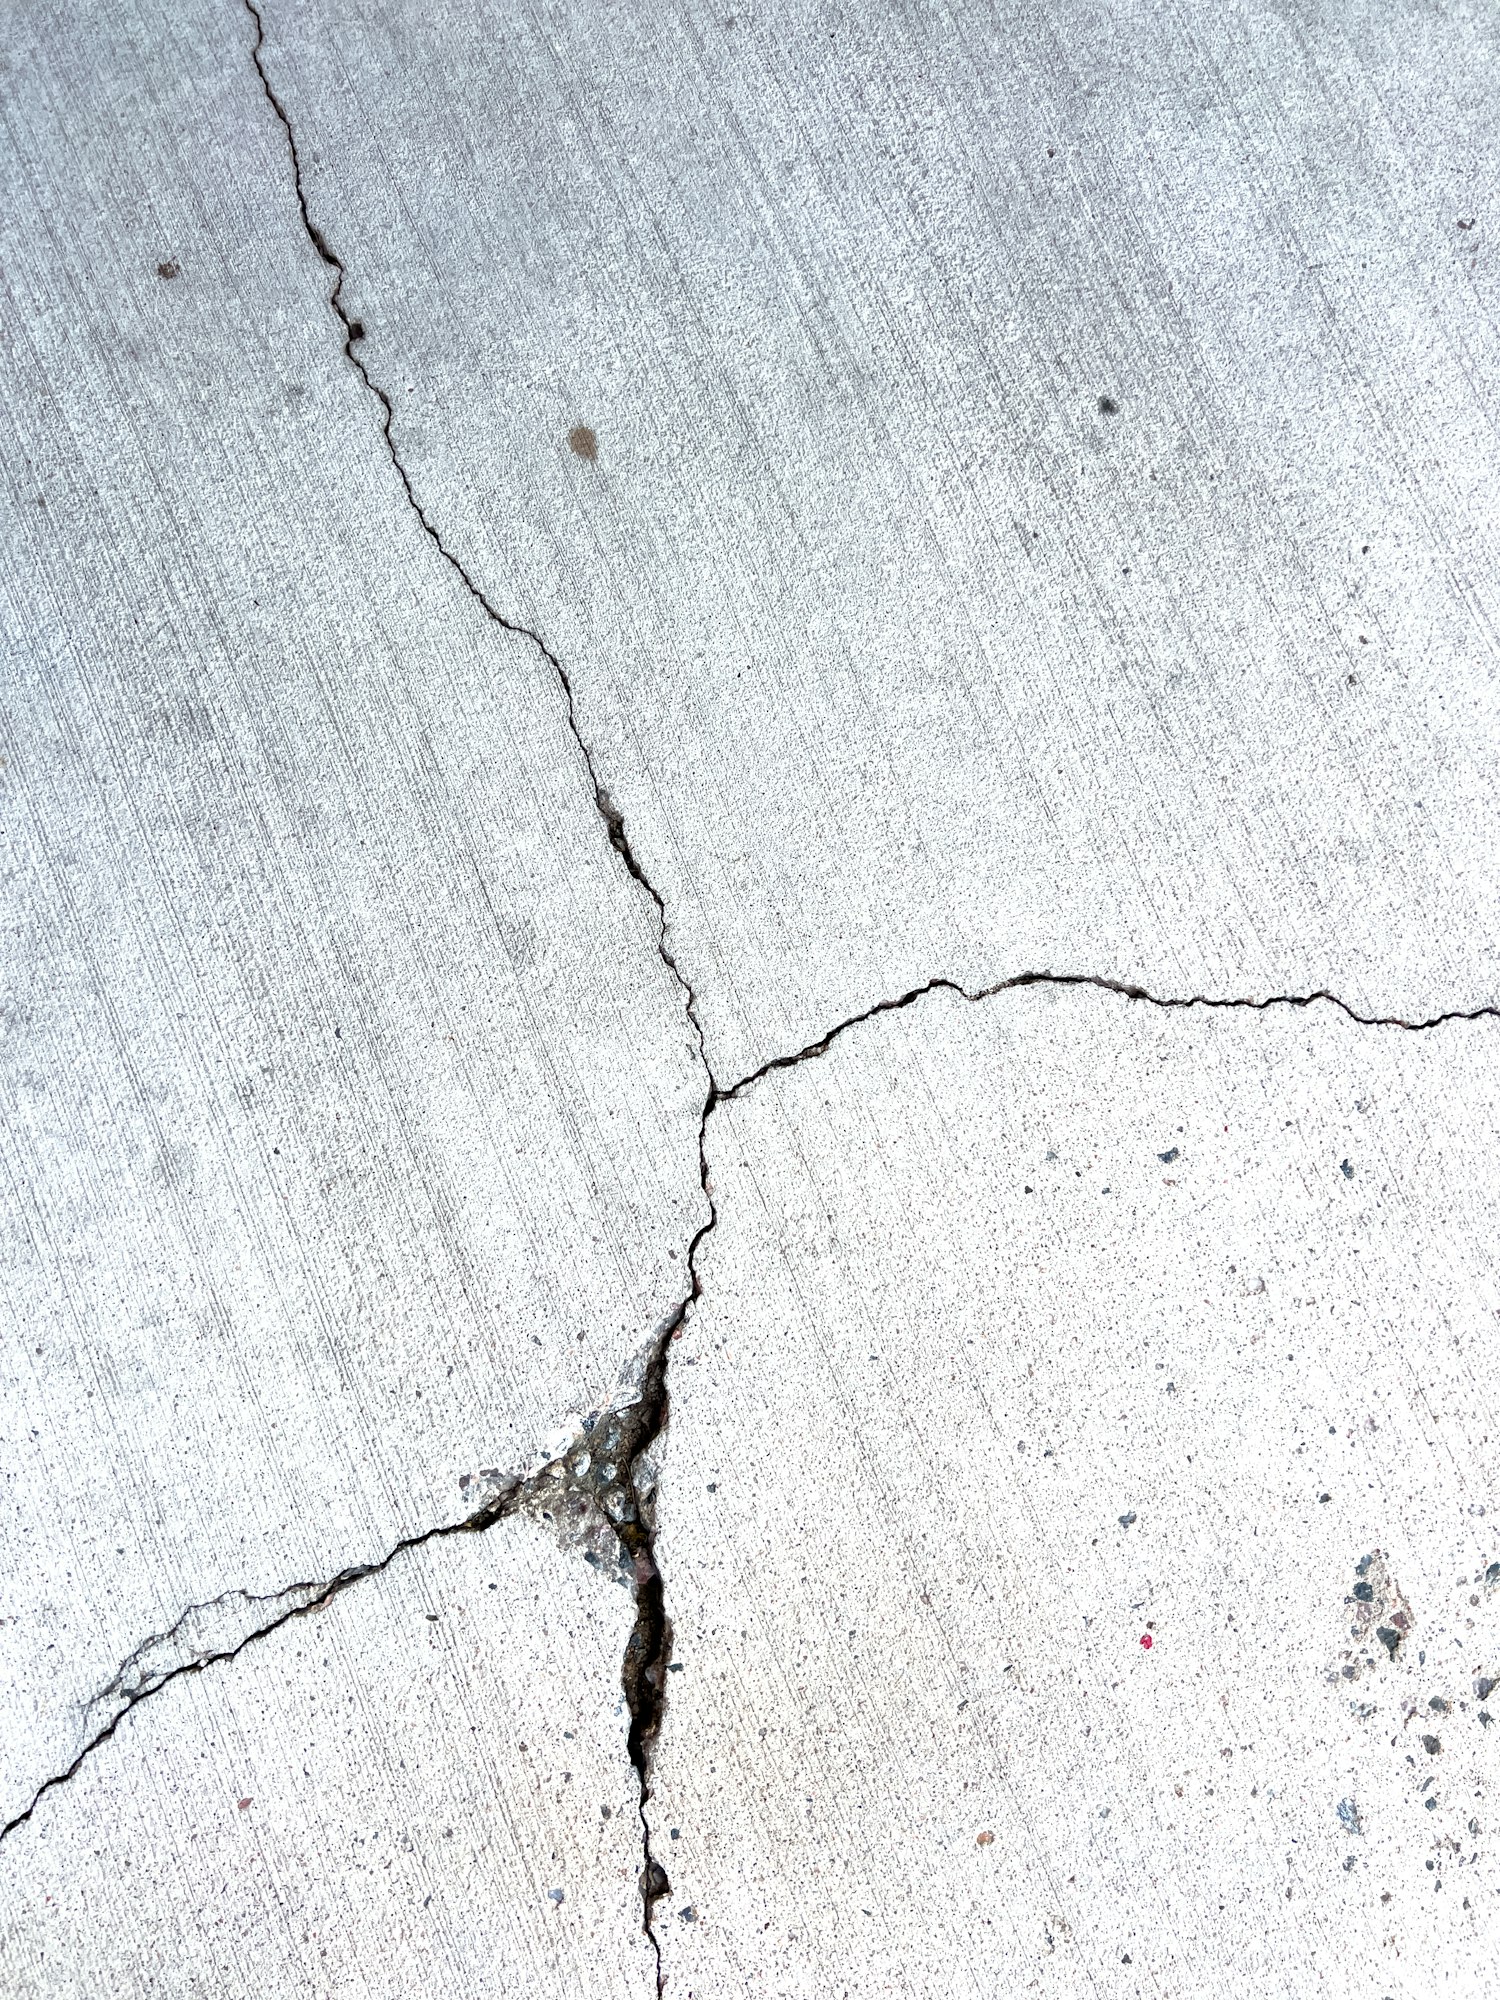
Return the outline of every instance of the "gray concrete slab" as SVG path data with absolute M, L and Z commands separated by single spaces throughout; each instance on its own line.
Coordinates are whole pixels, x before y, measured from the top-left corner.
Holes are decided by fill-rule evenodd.
M 783 1993 L 1484 1992 L 1496 1939 L 1487 1812 L 1496 1621 L 1486 1358 L 1494 1327 L 1496 941 L 1496 15 L 1465 0 L 1242 0 L 1211 10 L 1117 4 L 704 7 L 69 2 L 22 7 L 0 65 L 5 887 L 0 953 L 5 1604 L 0 1609 L 0 1936 L 19 1992 L 400 1991 Z
M 678 1348 L 658 1543 L 679 1663 L 656 1756 L 652 1818 L 673 1882 L 656 1920 L 671 1992 L 690 1996 L 896 1994 L 1476 1994 L 1489 1990 L 1500 1919 L 1495 1823 L 1500 1607 L 1497 1435 L 1488 1378 L 1496 1328 L 1495 1024 L 1457 1024 L 1426 1034 L 1358 1028 L 1331 1009 L 1170 1013 L 1113 995 L 1035 988 L 972 1006 L 944 994 L 851 1030 L 821 1058 L 769 1077 L 715 1116 L 711 1160 L 720 1221 L 703 1260 L 705 1299 Z
M 309 204 L 343 259 L 369 365 L 397 399 L 399 446 L 417 489 L 471 569 L 567 660 L 616 796 L 665 899 L 725 1079 L 939 972 L 973 985 L 1027 970 L 1099 973 L 1178 994 L 1336 991 L 1362 1012 L 1418 1018 L 1495 1000 L 1497 425 L 1500 403 L 1490 231 L 1500 206 L 1499 26 L 1490 7 L 1381 0 L 1163 8 L 1074 0 L 1051 6 L 573 6 L 341 9 L 292 0 L 268 14 L 267 67 L 305 143 Z
M 510 1519 L 486 1534 L 436 1543 L 249 1647 L 234 1663 L 180 1679 L 134 1710 L 68 1786 L 54 1791 L 0 1851 L 0 1979 L 9 1993 L 34 1995 L 291 1993 L 438 1997 L 462 1990 L 521 1997 L 545 1991 L 620 1999 L 652 1990 L 655 1963 L 639 1924 L 639 1801 L 618 1667 L 633 1611 L 628 1595 L 560 1554 L 542 1525 Z
M 6 598 L 4 1199 L 7 1612 L 0 1630 L 0 1821 L 77 1753 L 125 1657 L 210 1599 L 221 1636 L 258 1615 L 243 1601 L 365 1561 L 470 1506 L 459 1479 L 484 1467 L 526 1471 L 569 1415 L 603 1404 L 684 1289 L 684 1244 L 699 1215 L 695 1138 L 702 1085 L 679 994 L 655 947 L 655 914 L 604 839 L 553 670 L 534 645 L 496 629 L 430 547 L 384 450 L 377 407 L 343 358 L 323 268 L 300 223 L 284 136 L 256 80 L 245 12 L 209 4 L 160 10 L 31 8 L 16 20 L 6 130 Z

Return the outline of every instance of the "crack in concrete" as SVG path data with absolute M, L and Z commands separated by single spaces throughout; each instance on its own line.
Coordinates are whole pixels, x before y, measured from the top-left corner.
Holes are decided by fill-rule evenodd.
M 120 1704 L 110 1719 L 90 1736 L 67 1767 L 44 1780 L 25 1807 L 0 1828 L 0 1842 L 30 1820 L 45 1796 L 67 1783 L 99 1748 L 111 1739 L 126 1716 L 143 1701 L 178 1679 L 236 1659 L 247 1647 L 296 1619 L 319 1610 L 364 1579 L 383 1573 L 401 1556 L 454 1535 L 483 1532 L 518 1508 L 531 1482 L 516 1481 L 486 1498 L 482 1505 L 461 1519 L 402 1538 L 385 1555 L 371 1562 L 348 1566 L 322 1582 L 297 1584 L 256 1599 L 243 1592 L 227 1592 L 205 1604 L 190 1606 L 168 1633 L 154 1635 L 125 1660 L 112 1678 L 86 1706 L 85 1714 L 117 1693 Z M 133 1673 L 159 1643 L 178 1634 L 196 1615 L 237 1596 L 249 1603 L 277 1603 L 286 1607 L 232 1643 L 216 1647 L 160 1670 L 147 1667 L 137 1685 L 129 1686 Z
M 1363 1015 L 1329 990 L 1320 989 L 1304 994 L 1280 994 L 1263 997 L 1165 996 L 1154 994 L 1140 985 L 1096 974 L 1078 973 L 1023 972 L 976 989 L 941 974 L 897 997 L 882 999 L 837 1024 L 817 1040 L 792 1053 L 772 1057 L 730 1085 L 712 1092 L 710 1108 L 739 1096 L 767 1076 L 820 1057 L 850 1029 L 882 1015 L 905 1010 L 933 993 L 946 992 L 973 1005 L 1010 991 L 1038 985 L 1090 988 L 1172 1012 L 1197 1008 L 1262 1012 L 1275 1008 L 1305 1009 L 1321 1002 L 1332 1005 L 1358 1026 L 1391 1028 L 1412 1033 L 1428 1032 L 1445 1024 L 1500 1017 L 1500 1006 L 1486 1005 L 1469 1010 L 1450 1010 L 1416 1022 L 1398 1016 Z
M 185 1660 L 227 1655 L 235 1643 L 223 1634 L 239 1627 L 241 1638 L 249 1638 L 262 1629 L 256 1622 L 267 1606 L 279 1606 L 287 1616 L 307 1606 L 326 1586 L 305 1582 L 261 1594 L 233 1588 L 211 1599 L 190 1604 L 170 1627 L 148 1636 L 121 1663 L 114 1674 L 83 1706 L 82 1715 L 86 1729 L 102 1709 L 114 1712 L 115 1719 L 138 1700 L 150 1694 L 182 1670 Z
M 1033 986 L 1088 988 L 1167 1011 L 1300 1009 L 1330 1004 L 1354 1024 L 1421 1034 L 1450 1023 L 1500 1018 L 1500 1006 L 1451 1010 L 1422 1021 L 1363 1015 L 1328 990 L 1260 998 L 1155 995 L 1135 984 L 1091 974 L 1026 972 L 975 989 L 942 975 L 844 1018 L 811 1044 L 769 1060 L 723 1087 L 702 1058 L 709 1082 L 698 1130 L 699 1178 L 709 1213 L 688 1244 L 689 1288 L 657 1332 L 642 1359 L 635 1393 L 583 1419 L 574 1443 L 524 1478 L 487 1471 L 476 1476 L 496 1489 L 460 1520 L 404 1537 L 377 1560 L 346 1567 L 323 1581 L 296 1583 L 263 1595 L 235 1589 L 188 1607 L 171 1627 L 142 1641 L 84 1707 L 85 1717 L 115 1701 L 115 1713 L 91 1735 L 69 1765 L 43 1782 L 25 1808 L 0 1828 L 0 1842 L 31 1818 L 45 1796 L 67 1783 L 137 1705 L 177 1679 L 238 1658 L 248 1646 L 327 1604 L 357 1583 L 382 1573 L 403 1555 L 454 1535 L 484 1532 L 504 1518 L 527 1510 L 562 1528 L 569 1510 L 595 1527 L 606 1524 L 616 1540 L 636 1598 L 636 1616 L 622 1664 L 622 1684 L 630 1717 L 626 1748 L 638 1779 L 643 1855 L 640 1883 L 645 1931 L 656 1953 L 659 1994 L 666 1980 L 653 1924 L 655 1904 L 670 1891 L 669 1878 L 652 1851 L 649 1811 L 651 1754 L 663 1717 L 673 1634 L 655 1548 L 655 1472 L 651 1454 L 668 1426 L 670 1349 L 704 1293 L 698 1255 L 719 1221 L 707 1155 L 712 1114 L 773 1074 L 819 1059 L 854 1028 L 943 992 L 972 1005 Z M 171 1647 L 207 1616 L 237 1604 L 245 1609 L 276 1604 L 276 1613 L 229 1644 L 203 1646 L 184 1661 L 170 1658 Z
M 328 1578 L 298 1582 L 264 1594 L 235 1589 L 188 1606 L 172 1625 L 143 1639 L 82 1708 L 85 1728 L 101 1709 L 109 1710 L 68 1765 L 41 1783 L 26 1806 L 0 1829 L 0 1842 L 31 1818 L 46 1795 L 68 1782 L 139 1704 L 179 1679 L 228 1662 L 295 1619 L 321 1610 L 354 1585 L 383 1573 L 402 1557 L 454 1536 L 486 1532 L 502 1520 L 526 1514 L 545 1523 L 596 1567 L 605 1568 L 599 1546 L 613 1544 L 618 1581 L 630 1588 L 638 1603 L 622 1675 L 631 1722 L 627 1740 L 635 1768 L 643 1771 L 663 1692 L 671 1639 L 653 1547 L 655 1471 L 650 1454 L 665 1422 L 667 1344 L 685 1315 L 678 1307 L 605 1407 L 579 1419 L 570 1441 L 524 1477 L 487 1469 L 459 1480 L 462 1494 L 477 1486 L 480 1496 L 461 1518 L 404 1536 L 379 1558 L 345 1566 Z M 213 1629 L 226 1623 L 239 1627 L 231 1637 Z
M 335 279 L 327 301 L 344 330 L 343 353 L 381 409 L 384 444 L 409 506 L 434 548 L 488 619 L 501 630 L 532 643 L 552 669 L 563 696 L 567 726 L 584 767 L 594 804 L 613 850 L 655 910 L 657 952 L 680 991 L 707 1085 L 699 1126 L 700 1183 L 709 1214 L 692 1237 L 687 1254 L 688 1287 L 659 1333 L 648 1358 L 637 1408 L 639 1419 L 628 1442 L 632 1509 L 616 1528 L 634 1564 L 637 1617 L 622 1666 L 622 1684 L 631 1717 L 627 1748 L 638 1781 L 643 1859 L 640 1881 L 643 1927 L 656 1959 L 658 1994 L 666 1979 L 652 1919 L 656 1901 L 670 1889 L 665 1871 L 653 1855 L 649 1814 L 649 1758 L 661 1718 L 672 1635 L 654 1551 L 654 1525 L 640 1489 L 641 1467 L 667 1420 L 667 1351 L 701 1293 L 696 1254 L 717 1220 L 707 1179 L 706 1126 L 717 1095 L 695 991 L 673 955 L 665 901 L 634 853 L 623 817 L 604 786 L 580 724 L 572 681 L 562 662 L 535 630 L 502 614 L 447 543 L 423 507 L 395 443 L 393 399 L 369 371 L 357 350 L 365 330 L 342 303 L 347 269 L 311 215 L 295 131 L 264 66 L 265 22 L 255 0 L 242 0 L 256 30 L 251 55 L 264 94 L 285 135 L 296 197 L 307 238 Z
M 651 1905 L 671 1886 L 649 1850 L 649 1756 L 662 1719 L 672 1633 L 654 1546 L 656 1476 L 650 1455 L 667 1427 L 669 1349 L 704 1293 L 698 1255 L 719 1221 L 707 1159 L 712 1114 L 775 1073 L 820 1059 L 852 1029 L 943 992 L 974 1005 L 1031 986 L 1089 988 L 1168 1011 L 1303 1009 L 1322 1003 L 1334 1007 L 1355 1025 L 1418 1033 L 1453 1023 L 1500 1017 L 1500 1007 L 1452 1010 L 1420 1022 L 1359 1013 L 1330 991 L 1252 998 L 1162 996 L 1103 975 L 1027 972 L 976 989 L 942 975 L 853 1014 L 801 1049 L 771 1058 L 725 1087 L 711 1079 L 698 1129 L 699 1175 L 709 1213 L 688 1244 L 689 1289 L 664 1322 L 641 1359 L 634 1394 L 584 1418 L 574 1443 L 524 1478 L 491 1470 L 462 1477 L 462 1490 L 481 1480 L 496 1489 L 462 1519 L 403 1538 L 382 1558 L 340 1570 L 331 1578 L 258 1594 L 236 1589 L 188 1606 L 172 1626 L 143 1640 L 84 1706 L 85 1717 L 117 1700 L 119 1707 L 66 1769 L 45 1781 L 26 1808 L 0 1830 L 0 1840 L 29 1819 L 42 1797 L 69 1779 L 134 1706 L 177 1678 L 238 1657 L 247 1646 L 297 1617 L 321 1608 L 353 1584 L 383 1572 L 398 1556 L 454 1534 L 482 1532 L 510 1514 L 529 1511 L 566 1531 L 570 1513 L 614 1534 L 639 1604 L 622 1671 L 632 1720 L 627 1744 L 643 1788 L 642 1814 L 647 1843 L 642 1896 Z M 191 1643 L 194 1626 L 224 1608 L 269 1606 L 282 1608 L 231 1643 L 198 1645 L 186 1661 L 170 1658 L 174 1642 Z
M 613 847 L 631 877 L 653 902 L 658 926 L 658 951 L 680 990 L 701 1051 L 706 1047 L 694 990 L 681 971 L 672 950 L 664 900 L 635 855 L 622 816 L 601 781 L 590 746 L 579 725 L 573 683 L 564 665 L 536 630 L 502 613 L 445 541 L 423 506 L 394 441 L 395 406 L 387 390 L 372 376 L 356 348 L 366 338 L 364 324 L 353 317 L 341 299 L 347 269 L 309 212 L 299 149 L 290 119 L 271 83 L 263 59 L 266 36 L 264 20 L 255 0 L 242 0 L 257 32 L 251 55 L 265 98 L 282 128 L 290 156 L 295 194 L 307 237 L 335 280 L 327 301 L 344 330 L 343 353 L 381 409 L 383 442 L 410 508 L 435 550 L 491 623 L 535 647 L 555 675 L 565 702 L 567 724 L 587 773 L 592 799 Z
M 626 1746 L 638 1781 L 643 1860 L 640 1881 L 643 1928 L 656 1956 L 658 1995 L 665 1989 L 665 1972 L 654 1926 L 655 1905 L 671 1886 L 651 1847 L 650 1761 L 664 1710 L 672 1630 L 656 1555 L 653 1450 L 668 1425 L 670 1349 L 704 1293 L 698 1257 L 718 1221 L 708 1160 L 708 1128 L 714 1112 L 775 1073 L 820 1058 L 851 1029 L 944 991 L 973 1005 L 1028 986 L 1087 987 L 1165 1010 L 1306 1008 L 1325 1002 L 1359 1025 L 1422 1033 L 1450 1023 L 1500 1017 L 1500 1005 L 1448 1011 L 1421 1021 L 1362 1014 L 1329 990 L 1251 998 L 1155 995 L 1139 985 L 1095 974 L 1026 972 L 974 989 L 943 975 L 841 1020 L 816 1041 L 768 1060 L 722 1088 L 713 1074 L 694 988 L 673 955 L 665 901 L 633 851 L 622 816 L 605 788 L 579 723 L 572 679 L 538 632 L 501 614 L 443 539 L 417 495 L 393 439 L 394 404 L 355 351 L 365 332 L 341 302 L 346 268 L 310 215 L 295 132 L 264 67 L 265 23 L 255 0 L 242 0 L 256 30 L 252 58 L 265 98 L 285 133 L 299 210 L 308 239 L 335 279 L 328 302 L 344 330 L 343 353 L 381 409 L 383 442 L 410 508 L 437 552 L 493 625 L 534 645 L 555 674 L 565 702 L 566 720 L 612 849 L 655 909 L 657 951 L 681 993 L 707 1086 L 698 1126 L 699 1181 L 708 1213 L 687 1246 L 688 1288 L 651 1341 L 634 1398 L 583 1420 L 583 1441 L 526 1478 L 501 1479 L 497 1489 L 464 1518 L 401 1539 L 383 1558 L 343 1569 L 322 1583 L 300 1583 L 261 1597 L 237 1590 L 188 1608 L 172 1627 L 143 1641 L 85 1708 L 85 1715 L 114 1700 L 120 1705 L 66 1768 L 45 1780 L 24 1810 L 0 1828 L 0 1842 L 30 1819 L 45 1795 L 66 1784 L 139 1703 L 177 1679 L 235 1659 L 252 1643 L 321 1608 L 365 1578 L 382 1573 L 403 1555 L 455 1534 L 478 1533 L 527 1508 L 552 1521 L 559 1494 L 609 1523 L 630 1573 L 637 1611 L 621 1669 L 630 1721 Z M 237 1602 L 244 1607 L 278 1604 L 277 1614 L 229 1644 L 197 1651 L 187 1661 L 169 1659 L 170 1649 L 202 1617 Z

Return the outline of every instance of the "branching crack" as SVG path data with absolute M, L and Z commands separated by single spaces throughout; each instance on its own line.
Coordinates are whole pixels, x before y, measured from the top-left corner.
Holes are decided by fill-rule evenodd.
M 556 677 L 564 701 L 566 720 L 610 845 L 653 908 L 658 953 L 680 992 L 706 1082 L 697 1135 L 699 1181 L 706 1212 L 687 1248 L 687 1287 L 650 1344 L 633 1394 L 583 1422 L 582 1435 L 566 1453 L 525 1478 L 482 1474 L 487 1496 L 461 1519 L 403 1538 L 378 1560 L 345 1568 L 325 1581 L 297 1584 L 263 1597 L 235 1590 L 188 1609 L 172 1627 L 143 1641 L 87 1706 L 85 1718 L 110 1710 L 69 1765 L 42 1783 L 26 1808 L 0 1829 L 0 1841 L 31 1818 L 44 1796 L 67 1783 L 137 1705 L 173 1681 L 235 1659 L 245 1649 L 428 1544 L 459 1534 L 481 1533 L 517 1512 L 531 1511 L 551 1520 L 571 1510 L 593 1523 L 607 1522 L 634 1593 L 635 1617 L 622 1666 L 622 1683 L 630 1719 L 626 1744 L 638 1781 L 643 1863 L 640 1879 L 643 1927 L 656 1955 L 658 1994 L 666 1984 L 653 1911 L 671 1884 L 653 1852 L 649 1811 L 651 1755 L 663 1714 L 673 1635 L 655 1548 L 655 1449 L 668 1422 L 670 1350 L 703 1293 L 699 1254 L 718 1222 L 708 1163 L 709 1125 L 715 1111 L 774 1073 L 818 1059 L 855 1026 L 942 992 L 974 1004 L 1029 986 L 1087 987 L 1166 1010 L 1305 1008 L 1324 1001 L 1361 1026 L 1424 1032 L 1452 1022 L 1500 1017 L 1500 1006 L 1453 1010 L 1419 1021 L 1362 1014 L 1330 991 L 1238 998 L 1158 996 L 1134 984 L 1093 974 L 1026 972 L 975 989 L 942 975 L 852 1015 L 800 1050 L 772 1057 L 725 1087 L 714 1079 L 695 990 L 673 955 L 665 900 L 640 863 L 582 732 L 570 674 L 536 631 L 502 614 L 444 540 L 420 501 L 393 438 L 394 404 L 357 351 L 366 334 L 342 302 L 346 268 L 310 214 L 295 131 L 264 67 L 265 24 L 256 0 L 242 0 L 256 30 L 252 56 L 262 90 L 284 133 L 305 234 L 334 279 L 328 301 L 344 332 L 343 353 L 380 409 L 384 445 L 411 511 L 439 555 L 494 626 L 535 646 Z M 252 1626 L 229 1643 L 203 1643 L 205 1633 L 236 1614 Z
M 232 1589 L 211 1599 L 189 1605 L 170 1627 L 146 1637 L 119 1666 L 113 1676 L 86 1703 L 82 1714 L 86 1731 L 99 1716 L 118 1720 L 123 1711 L 175 1676 L 186 1660 L 227 1656 L 235 1641 L 226 1641 L 225 1632 L 239 1627 L 244 1638 L 266 1629 L 265 1620 L 278 1621 L 310 1606 L 313 1600 L 326 1601 L 324 1584 L 302 1583 L 264 1594 Z
M 669 1886 L 664 1869 L 653 1855 L 648 1811 L 650 1754 L 660 1722 L 672 1636 L 654 1549 L 654 1513 L 643 1485 L 647 1456 L 666 1422 L 668 1352 L 701 1292 L 696 1255 L 716 1220 L 708 1179 L 706 1128 L 717 1095 L 695 992 L 673 953 L 664 899 L 636 856 L 622 815 L 603 784 L 590 746 L 581 730 L 572 680 L 562 662 L 535 630 L 502 614 L 447 543 L 423 506 L 394 440 L 395 409 L 389 393 L 371 374 L 359 351 L 365 329 L 342 302 L 347 269 L 310 213 L 296 133 L 264 66 L 265 22 L 255 0 L 243 0 L 256 32 L 251 56 L 264 94 L 285 135 L 297 203 L 308 239 L 334 278 L 328 301 L 344 332 L 343 352 L 380 409 L 385 448 L 408 503 L 427 539 L 493 625 L 534 645 L 550 667 L 562 693 L 567 724 L 583 766 L 594 805 L 615 854 L 654 908 L 656 950 L 680 992 L 707 1084 L 699 1125 L 699 1167 L 707 1215 L 690 1242 L 687 1259 L 688 1287 L 658 1335 L 648 1361 L 629 1436 L 620 1446 L 629 1466 L 629 1506 L 614 1525 L 633 1562 L 637 1615 L 621 1674 L 631 1719 L 627 1748 L 638 1779 L 643 1856 L 641 1876 L 642 1922 L 656 1958 L 658 1993 L 665 1985 L 660 1949 L 653 1926 L 654 1904 Z

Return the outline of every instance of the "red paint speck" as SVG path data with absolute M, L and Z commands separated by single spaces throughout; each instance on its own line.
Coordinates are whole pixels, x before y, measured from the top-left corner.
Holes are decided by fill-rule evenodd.
M 238 1801 L 238 1809 L 243 1812 L 249 1809 L 253 1802 L 250 1798 L 243 1798 Z
M 1149 1650 L 1153 1644 L 1153 1637 L 1149 1632 L 1141 1635 L 1139 1643 L 1143 1649 Z

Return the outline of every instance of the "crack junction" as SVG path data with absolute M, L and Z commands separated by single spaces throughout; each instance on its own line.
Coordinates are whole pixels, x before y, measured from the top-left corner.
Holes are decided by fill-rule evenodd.
M 266 22 L 255 0 L 242 0 L 256 30 L 251 55 L 265 98 L 284 132 L 299 211 L 307 237 L 334 279 L 328 302 L 344 331 L 343 353 L 380 409 L 383 442 L 407 501 L 427 539 L 493 625 L 532 644 L 551 668 L 563 697 L 566 722 L 612 850 L 654 908 L 656 950 L 680 992 L 707 1085 L 698 1134 L 700 1182 L 708 1213 L 688 1245 L 688 1288 L 660 1330 L 647 1357 L 639 1399 L 628 1422 L 621 1418 L 614 1453 L 628 1468 L 613 1526 L 633 1566 L 637 1615 L 622 1667 L 622 1684 L 631 1720 L 626 1747 L 638 1779 L 643 1861 L 640 1879 L 643 1927 L 656 1957 L 658 1994 L 665 1986 L 660 1947 L 653 1926 L 655 1904 L 671 1885 L 653 1851 L 648 1811 L 650 1754 L 661 1720 L 672 1635 L 654 1545 L 654 1477 L 645 1468 L 668 1417 L 668 1350 L 702 1292 L 696 1255 L 717 1219 L 709 1186 L 706 1126 L 719 1094 L 710 1064 L 695 991 L 673 955 L 665 901 L 634 852 L 623 817 L 605 787 L 580 725 L 573 683 L 563 663 L 535 630 L 502 614 L 451 548 L 425 510 L 394 441 L 394 403 L 385 388 L 372 376 L 358 350 L 366 332 L 342 301 L 347 269 L 311 215 L 295 131 L 265 67 Z
M 335 279 L 327 301 L 343 329 L 343 353 L 380 409 L 383 443 L 411 510 L 434 548 L 493 625 L 534 645 L 552 670 L 562 694 L 567 725 L 611 847 L 654 909 L 656 949 L 681 994 L 706 1084 L 697 1137 L 700 1186 L 707 1211 L 687 1250 L 688 1286 L 650 1343 L 634 1395 L 582 1421 L 582 1440 L 526 1478 L 483 1473 L 487 1496 L 462 1519 L 403 1538 L 379 1560 L 347 1567 L 321 1582 L 302 1582 L 265 1597 L 234 1590 L 187 1609 L 172 1627 L 143 1641 L 88 1704 L 85 1716 L 113 1707 L 68 1767 L 44 1781 L 24 1810 L 0 1829 L 0 1841 L 29 1820 L 46 1794 L 67 1783 L 139 1702 L 182 1677 L 234 1659 L 249 1645 L 310 1613 L 408 1553 L 451 1535 L 482 1532 L 522 1510 L 578 1528 L 595 1563 L 604 1523 L 613 1534 L 619 1566 L 634 1593 L 637 1612 L 622 1666 L 622 1685 L 630 1718 L 626 1747 L 638 1781 L 643 1863 L 640 1878 L 643 1928 L 656 1955 L 658 1995 L 666 1984 L 653 1913 L 671 1885 L 651 1846 L 651 1756 L 663 1716 L 673 1634 L 655 1549 L 655 1450 L 669 1421 L 669 1351 L 704 1293 L 698 1256 L 718 1223 L 708 1159 L 708 1128 L 714 1112 L 774 1073 L 818 1059 L 854 1027 L 943 991 L 973 1005 L 1031 985 L 1084 986 L 1165 1010 L 1305 1008 L 1325 1001 L 1358 1025 L 1422 1033 L 1450 1023 L 1500 1017 L 1500 1006 L 1452 1010 L 1421 1021 L 1361 1014 L 1330 991 L 1248 998 L 1156 996 L 1139 985 L 1087 973 L 1024 972 L 975 989 L 942 975 L 853 1014 L 799 1050 L 774 1056 L 722 1088 L 711 1067 L 695 989 L 674 956 L 665 901 L 634 852 L 623 816 L 605 788 L 579 721 L 573 683 L 564 665 L 535 630 L 500 613 L 426 513 L 394 443 L 394 402 L 360 357 L 365 331 L 342 302 L 346 268 L 310 214 L 295 132 L 264 65 L 265 22 L 255 0 L 242 0 L 256 31 L 251 55 L 264 95 L 285 136 L 300 215 L 310 243 Z M 260 1607 L 276 1607 L 266 1621 L 221 1642 L 210 1638 L 214 1619 L 256 1617 Z

